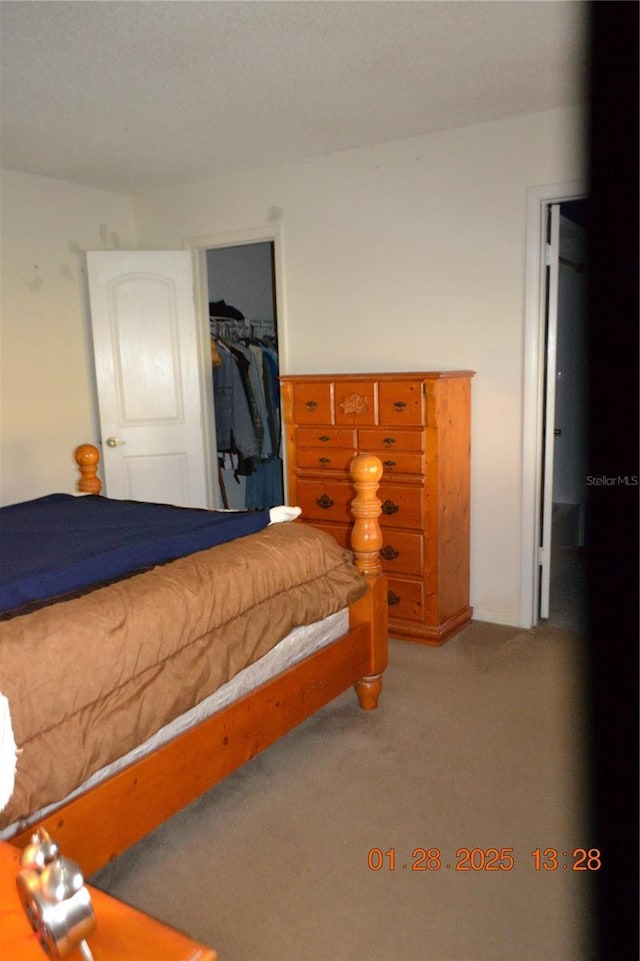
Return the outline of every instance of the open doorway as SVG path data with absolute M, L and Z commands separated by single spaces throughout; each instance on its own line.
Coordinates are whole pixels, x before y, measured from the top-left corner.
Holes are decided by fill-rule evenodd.
M 278 324 L 273 241 L 264 241 L 206 249 L 206 277 L 213 380 L 213 409 L 217 450 L 212 451 L 222 507 L 234 509 L 263 509 L 283 503 L 283 467 L 280 448 L 281 439 L 278 344 Z
M 582 202 L 587 194 L 586 184 L 579 181 L 531 187 L 527 189 L 524 334 L 523 347 L 523 415 L 521 541 L 520 588 L 520 607 L 519 626 L 529 629 L 539 623 L 542 570 L 541 526 L 544 513 L 544 473 L 542 468 L 544 439 L 556 429 L 555 420 L 547 426 L 546 390 L 549 382 L 546 377 L 548 284 L 549 272 L 547 264 L 548 228 L 549 209 L 553 206 L 569 204 L 574 201 Z
M 540 537 L 543 569 L 540 584 L 538 616 L 554 626 L 579 631 L 586 629 L 586 558 L 588 531 L 588 508 L 586 476 L 587 450 L 587 220 L 588 200 L 581 199 L 547 205 L 548 228 L 545 342 L 546 377 L 542 472 L 541 532 Z

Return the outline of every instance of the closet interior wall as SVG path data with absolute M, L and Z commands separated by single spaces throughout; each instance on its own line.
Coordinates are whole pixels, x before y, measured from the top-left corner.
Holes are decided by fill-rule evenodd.
M 273 243 L 267 242 L 213 248 L 207 251 L 207 273 L 213 383 L 213 404 L 216 432 L 216 466 L 222 507 L 238 509 L 263 509 L 283 503 L 284 497 L 281 451 L 281 431 L 276 301 L 274 276 Z

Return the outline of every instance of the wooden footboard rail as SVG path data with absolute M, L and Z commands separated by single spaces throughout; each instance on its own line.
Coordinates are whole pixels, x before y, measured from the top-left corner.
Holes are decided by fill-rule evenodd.
M 381 537 L 378 521 L 380 506 L 376 491 L 383 470 L 379 460 L 372 455 L 358 455 L 352 464 L 352 479 L 357 493 L 351 508 L 355 519 L 352 542 L 356 563 L 368 581 L 368 592 L 351 607 L 349 632 L 137 762 L 57 809 L 41 822 L 66 856 L 76 859 L 87 876 L 94 872 L 344 691 L 354 685 L 361 707 L 367 710 L 376 708 L 387 657 L 386 587 L 379 560 Z M 98 451 L 90 445 L 82 445 L 75 454 L 89 493 L 96 493 Z M 29 842 L 35 826 L 16 835 L 11 842 L 21 847 Z

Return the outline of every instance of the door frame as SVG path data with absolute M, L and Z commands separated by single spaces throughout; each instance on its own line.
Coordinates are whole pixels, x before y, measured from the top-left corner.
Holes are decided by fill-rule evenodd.
M 284 299 L 284 277 L 281 224 L 274 224 L 218 232 L 186 238 L 183 244 L 184 248 L 192 252 L 193 266 L 195 309 L 198 316 L 200 376 L 206 470 L 206 481 L 209 504 L 216 509 L 222 507 L 222 499 L 219 488 L 217 472 L 214 468 L 216 448 L 214 411 L 212 402 L 213 392 L 213 379 L 210 359 L 208 285 L 207 262 L 206 252 L 217 247 L 243 246 L 263 242 L 274 242 L 274 278 L 277 309 L 278 345 L 279 369 L 285 372 L 288 353 L 286 314 Z
M 543 477 L 542 468 L 545 386 L 544 379 L 546 340 L 545 336 L 546 312 L 546 275 L 545 255 L 547 211 L 550 206 L 588 197 L 588 192 L 584 181 L 530 187 L 527 191 L 525 256 L 525 307 L 523 349 L 523 387 L 521 523 L 521 574 L 519 627 L 530 628 L 538 623 L 538 600 L 540 577 L 538 554 Z

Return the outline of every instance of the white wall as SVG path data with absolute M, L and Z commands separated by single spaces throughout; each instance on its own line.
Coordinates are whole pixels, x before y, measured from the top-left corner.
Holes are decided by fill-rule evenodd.
M 574 181 L 584 176 L 582 113 L 572 110 L 558 110 L 330 155 L 324 158 L 236 174 L 222 180 L 148 194 L 136 200 L 136 219 L 141 246 L 164 247 L 183 243 L 193 238 L 277 225 L 282 243 L 282 285 L 279 295 L 279 329 L 283 372 L 326 372 L 424 370 L 432 368 L 473 368 L 472 535 L 472 601 L 478 618 L 518 624 L 520 608 L 520 560 L 524 283 L 526 191 L 529 186 Z
M 0 456 L 0 503 L 7 504 L 56 491 L 72 491 L 76 474 L 72 454 L 78 443 L 95 440 L 94 398 L 84 266 L 84 250 L 136 246 L 131 197 L 11 171 L 2 171 L 1 281 Z

